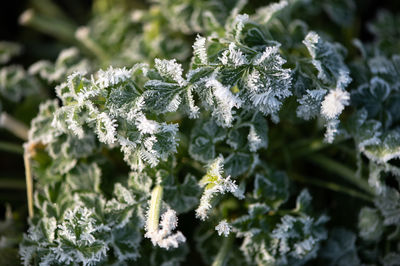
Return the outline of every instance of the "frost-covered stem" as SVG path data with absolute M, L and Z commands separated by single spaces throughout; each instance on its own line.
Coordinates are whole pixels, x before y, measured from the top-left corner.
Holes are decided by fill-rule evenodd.
M 24 160 L 25 170 L 26 184 L 27 198 L 28 204 L 28 208 L 29 218 L 32 218 L 33 216 L 33 182 L 31 170 L 30 159 L 30 155 L 28 149 L 28 145 L 25 145 Z
M 21 146 L 16 144 L 5 142 L 0 141 L 0 150 L 12 153 L 21 154 L 23 154 L 23 150 Z
M 90 38 L 89 33 L 89 28 L 84 26 L 82 26 L 76 30 L 75 35 L 76 39 L 81 42 L 83 46 L 95 56 L 99 58 L 100 60 L 104 62 L 108 61 L 108 56 L 106 52 L 94 41 Z
M 318 180 L 309 178 L 305 178 L 301 176 L 297 175 L 291 175 L 292 179 L 296 181 L 320 187 L 337 192 L 338 192 L 357 198 L 370 202 L 374 199 L 370 196 L 353 189 L 345 187 L 336 183 Z
M 230 234 L 229 236 L 224 238 L 221 248 L 220 247 L 219 251 L 212 264 L 212 266 L 222 266 L 226 264 L 227 256 L 228 258 L 228 253 L 231 248 L 234 241 L 234 234 Z
M 357 178 L 356 174 L 352 170 L 345 166 L 335 161 L 320 154 L 310 157 L 308 157 L 308 159 L 322 167 L 333 172 L 337 174 L 341 177 L 345 179 L 371 195 L 375 195 L 373 190 L 368 184 L 368 182 L 363 179 L 359 178 Z
M 74 37 L 75 27 L 67 22 L 63 21 L 62 19 L 58 19 L 44 16 L 37 13 L 31 9 L 27 9 L 19 18 L 19 23 L 23 25 L 31 27 L 39 31 L 52 36 L 63 41 L 66 41 L 74 45 L 76 42 Z
M 161 185 L 157 185 L 153 190 L 152 192 L 149 210 L 147 220 L 147 231 L 150 232 L 154 232 L 158 230 L 159 225 L 160 211 L 163 193 L 163 188 Z
M 4 112 L 3 111 L 0 115 L 0 127 L 2 127 L 6 129 L 11 132 L 18 137 L 24 140 L 28 140 L 28 127 L 26 126 L 21 122 Z

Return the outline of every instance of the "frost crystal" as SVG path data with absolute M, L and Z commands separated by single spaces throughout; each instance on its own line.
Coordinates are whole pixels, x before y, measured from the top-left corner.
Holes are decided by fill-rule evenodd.
M 159 230 L 149 231 L 146 232 L 145 237 L 149 238 L 152 242 L 154 246 L 157 245 L 168 250 L 168 249 L 172 248 L 176 248 L 180 245 L 178 244 L 187 241 L 183 234 L 179 231 L 173 234 L 172 232 L 177 226 L 178 219 L 174 210 L 169 209 L 161 216 L 160 228 L 157 229 Z
M 330 91 L 325 97 L 321 107 L 321 113 L 328 119 L 334 119 L 338 117 L 347 105 L 349 105 L 350 95 L 348 92 L 343 90 L 339 88 Z
M 132 70 L 129 70 L 124 67 L 125 68 L 116 68 L 114 69 L 111 65 L 106 71 L 102 70 L 100 70 L 97 74 L 97 79 L 96 84 L 101 88 L 106 88 L 123 82 L 131 78 Z
M 235 32 L 235 36 L 233 36 L 237 39 L 239 39 L 241 33 L 244 27 L 246 22 L 249 20 L 249 16 L 246 14 L 240 14 L 235 17 L 234 26 Z
M 177 63 L 175 59 L 171 60 L 167 60 L 155 59 L 155 68 L 157 69 L 161 76 L 165 78 L 170 79 L 176 82 L 181 86 L 182 86 L 186 85 L 186 81 L 184 80 L 182 76 L 183 70 L 181 65 Z
M 196 40 L 193 45 L 194 53 L 194 55 L 198 57 L 201 63 L 201 64 L 205 65 L 208 63 L 208 59 L 207 52 L 205 45 L 206 44 L 206 40 L 205 38 L 200 36 L 201 35 L 197 35 Z
M 102 113 L 98 115 L 97 120 L 97 126 L 96 131 L 100 141 L 107 144 L 113 144 L 116 140 L 116 120 L 111 118 L 105 113 Z
M 230 126 L 233 120 L 233 112 L 232 110 L 234 107 L 238 108 L 242 105 L 242 101 L 234 95 L 232 93 L 228 88 L 224 86 L 218 81 L 214 79 L 212 79 L 206 82 L 206 87 L 212 87 L 214 96 L 218 104 L 216 108 L 213 111 L 213 116 L 216 117 L 218 122 L 223 126 Z
M 236 47 L 235 42 L 234 44 L 233 42 L 229 44 L 229 48 L 223 52 L 221 57 L 219 57 L 219 59 L 223 65 L 226 65 L 231 64 L 235 67 L 237 67 L 243 65 L 248 64 L 248 62 L 244 54 Z
M 207 173 L 200 182 L 201 186 L 206 187 L 200 200 L 200 204 L 196 210 L 196 217 L 204 221 L 208 216 L 208 212 L 212 207 L 211 203 L 213 198 L 217 193 L 222 194 L 229 192 L 241 200 L 243 197 L 242 193 L 237 192 L 239 189 L 234 180 L 231 180 L 230 176 L 223 178 L 221 174 L 223 170 L 223 165 L 222 167 L 223 160 L 223 156 L 219 156 L 209 167 Z
M 217 230 L 219 236 L 224 235 L 226 237 L 228 236 L 232 228 L 226 220 L 222 220 L 215 228 L 215 230 Z
M 325 139 L 327 143 L 332 143 L 335 137 L 338 132 L 338 126 L 340 122 L 340 121 L 336 119 L 331 119 L 333 120 L 329 120 L 326 125 Z

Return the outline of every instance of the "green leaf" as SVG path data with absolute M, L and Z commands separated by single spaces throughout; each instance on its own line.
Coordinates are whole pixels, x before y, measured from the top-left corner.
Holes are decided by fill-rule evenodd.
M 172 209 L 176 211 L 178 214 L 187 212 L 193 209 L 197 206 L 199 201 L 199 197 L 201 193 L 201 189 L 196 178 L 192 174 L 187 174 L 184 179 L 183 183 L 177 183 L 171 175 L 172 182 L 168 182 L 164 187 L 164 194 L 163 199 L 170 205 Z
M 100 192 L 100 187 L 101 170 L 97 164 L 93 163 L 89 165 L 81 163 L 76 166 L 70 171 L 66 174 L 66 181 L 69 185 L 73 191 L 81 191 L 96 192 Z
M 191 157 L 201 162 L 207 163 L 212 160 L 216 157 L 215 148 L 215 144 L 221 141 L 225 138 L 226 133 L 225 129 L 220 127 L 212 120 L 208 121 L 198 121 L 193 129 L 192 129 L 190 142 L 189 147 L 189 153 Z
M 377 241 L 380 239 L 383 232 L 383 227 L 382 220 L 379 214 L 378 210 L 367 207 L 363 207 L 365 208 L 362 208 L 359 214 L 358 221 L 358 225 L 360 237 L 368 241 Z
M 380 196 L 377 197 L 374 202 L 384 218 L 383 223 L 385 225 L 396 225 L 400 223 L 400 193 L 395 189 L 388 187 L 387 187 Z
M 344 62 L 343 56 L 341 53 L 343 48 L 337 44 L 333 44 L 326 41 L 321 38 L 317 33 L 313 32 L 309 32 L 305 38 L 303 42 L 311 56 L 312 59 L 311 62 L 318 71 L 318 78 L 329 88 L 340 88 L 344 90 L 351 81 L 348 69 Z
M 364 152 L 368 158 L 372 160 L 377 162 L 381 162 L 385 163 L 392 159 L 400 157 L 400 132 L 397 130 L 392 130 L 387 133 L 381 137 L 382 141 L 379 145 L 373 145 L 366 147 Z
M 243 174 L 251 168 L 254 163 L 257 159 L 255 158 L 250 154 L 238 152 L 234 152 L 229 155 L 224 161 L 224 167 L 226 175 L 230 175 L 233 179 Z
M 267 173 L 263 174 L 256 174 L 254 182 L 254 187 L 253 196 L 257 199 L 265 203 L 273 209 L 275 210 L 288 199 L 289 195 L 289 180 L 287 176 L 284 172 L 271 170 Z
M 330 232 L 329 237 L 327 242 L 321 251 L 320 256 L 325 259 L 327 263 L 326 265 L 333 266 L 356 265 L 360 265 L 360 260 L 357 254 L 356 241 L 356 235 L 350 231 L 340 228 L 335 228 Z

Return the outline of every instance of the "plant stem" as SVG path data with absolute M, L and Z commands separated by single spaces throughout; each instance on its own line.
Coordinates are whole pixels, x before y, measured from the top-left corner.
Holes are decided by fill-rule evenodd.
M 29 218 L 32 218 L 34 213 L 33 210 L 33 181 L 31 171 L 30 160 L 29 156 L 30 157 L 27 146 L 25 147 L 24 158 L 25 169 L 26 183 L 26 187 L 28 204 L 28 208 Z
M 2 127 L 6 129 L 15 135 L 23 140 L 27 140 L 28 138 L 28 128 L 26 125 L 4 112 L 3 111 L 0 115 L 0 127 Z
M 108 61 L 109 57 L 107 53 L 103 48 L 90 38 L 89 33 L 89 28 L 84 26 L 78 28 L 75 34 L 76 39 L 90 52 L 96 57 L 101 60 L 103 64 Z
M 0 150 L 12 153 L 14 153 L 22 155 L 23 153 L 23 148 L 19 145 L 13 143 L 5 142 L 0 141 Z
M 29 26 L 39 31 L 52 36 L 57 39 L 73 44 L 76 44 L 75 35 L 74 37 L 76 27 L 67 22 L 62 19 L 49 17 L 39 14 L 32 9 L 28 9 L 20 16 L 19 20 L 20 24 L 24 25 Z
M 323 149 L 327 147 L 332 144 L 325 143 L 323 140 L 317 140 L 313 139 L 315 140 L 308 140 L 301 142 L 297 142 L 291 145 L 288 146 L 289 150 L 292 150 L 291 154 L 291 158 L 296 158 L 316 152 Z
M 298 175 L 291 175 L 292 179 L 299 182 L 306 183 L 316 186 L 320 187 L 337 192 L 338 192 L 349 195 L 353 197 L 361 199 L 370 202 L 374 201 L 372 200 L 374 199 L 370 196 L 353 189 L 345 187 L 335 183 L 331 182 L 323 181 L 309 178 L 305 178 Z
M 226 264 L 227 256 L 228 258 L 228 253 L 231 248 L 234 241 L 234 234 L 231 233 L 227 238 L 226 236 L 219 251 L 217 255 L 212 264 L 212 266 L 223 266 Z
M 147 231 L 150 232 L 154 232 L 158 230 L 159 226 L 160 211 L 163 193 L 163 187 L 160 185 L 156 185 L 152 191 L 150 205 L 147 220 Z
M 307 159 L 317 164 L 322 167 L 335 173 L 349 182 L 355 185 L 366 192 L 371 195 L 375 194 L 373 190 L 364 179 L 358 178 L 357 178 L 356 174 L 352 170 L 345 166 L 331 159 L 320 154 L 311 157 L 307 157 Z
M 36 0 L 31 2 L 31 3 L 36 11 L 37 10 L 42 14 L 48 17 L 54 18 L 57 19 L 61 19 L 67 22 L 72 25 L 75 23 L 60 9 L 60 7 L 51 0 Z

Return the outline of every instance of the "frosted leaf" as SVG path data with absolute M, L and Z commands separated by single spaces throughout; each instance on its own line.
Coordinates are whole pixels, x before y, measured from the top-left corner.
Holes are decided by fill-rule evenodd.
M 66 181 L 72 190 L 84 190 L 92 192 L 100 192 L 100 186 L 101 170 L 96 163 L 88 164 L 80 163 L 67 173 L 66 177 Z
M 224 235 L 226 237 L 227 237 L 232 229 L 232 228 L 226 220 L 222 220 L 215 228 L 215 229 L 218 233 L 219 236 Z
M 386 225 L 396 225 L 400 223 L 400 196 L 399 192 L 395 189 L 388 187 L 384 192 L 375 199 L 375 204 L 380 211 L 383 217 L 384 217 L 383 224 Z
M 116 120 L 108 116 L 106 113 L 102 112 L 97 116 L 96 127 L 96 132 L 98 136 L 100 141 L 107 144 L 113 144 L 116 140 Z
M 339 53 L 339 48 L 338 46 L 323 40 L 317 33 L 313 32 L 309 32 L 305 38 L 303 42 L 307 48 L 312 58 L 312 63 L 318 71 L 318 78 L 330 87 L 344 90 L 351 81 L 349 74 L 349 70 L 345 64 L 343 58 L 342 54 Z
M 39 92 L 39 85 L 36 79 L 29 75 L 21 66 L 16 65 L 13 65 L 0 68 L 0 95 L 12 102 L 16 102 L 20 101 L 23 97 L 31 95 Z
M 249 16 L 246 14 L 238 14 L 240 15 L 236 15 L 232 26 L 232 29 L 229 29 L 228 32 L 230 31 L 233 36 L 236 40 L 239 40 L 242 33 L 242 31 L 245 25 L 249 20 Z
M 322 6 L 323 8 L 330 18 L 332 20 L 337 24 L 344 27 L 349 26 L 354 22 L 354 15 L 356 7 L 356 3 L 352 0 L 340 0 L 338 1 L 329 1 L 323 2 Z
M 187 212 L 193 209 L 199 202 L 198 198 L 201 192 L 200 187 L 198 184 L 197 180 L 193 175 L 187 174 L 184 179 L 182 183 L 176 181 L 174 176 L 170 175 L 170 178 L 164 178 L 163 183 L 164 191 L 163 200 L 171 206 L 178 214 Z
M 209 166 L 206 174 L 199 183 L 201 187 L 205 187 L 204 191 L 200 199 L 200 203 L 196 211 L 196 217 L 204 221 L 208 217 L 208 213 L 212 206 L 212 200 L 215 194 L 224 194 L 228 192 L 232 193 L 235 196 L 242 198 L 240 194 L 236 193 L 239 187 L 235 183 L 235 181 L 230 179 L 230 176 L 226 177 L 227 178 L 222 177 L 223 169 L 223 162 L 224 160 L 222 156 L 218 156 Z
M 195 105 L 195 101 L 194 100 L 192 90 L 193 92 L 192 87 L 188 87 L 183 97 L 183 101 L 185 104 L 183 108 L 184 111 L 188 114 L 190 119 L 195 119 L 199 117 L 200 109 L 200 108 Z
M 289 196 L 288 192 L 289 182 L 287 175 L 283 172 L 279 171 L 270 171 L 269 173 L 263 174 L 256 174 L 254 181 L 254 187 L 253 194 L 254 198 L 261 200 L 267 204 L 267 205 L 273 209 L 276 209 L 287 200 Z
M 207 65 L 208 63 L 208 57 L 206 47 L 206 38 L 202 37 L 199 35 L 197 35 L 196 40 L 193 45 L 193 52 L 195 57 L 195 61 L 196 59 L 203 65 Z
M 284 0 L 282 0 L 276 3 L 272 3 L 265 7 L 258 8 L 255 15 L 254 16 L 256 21 L 261 24 L 267 24 L 273 17 L 277 15 L 288 6 L 288 1 Z
M 119 201 L 123 203 L 128 205 L 132 205 L 135 203 L 136 203 L 134 195 L 126 188 L 119 183 L 116 183 L 114 187 L 114 194 Z
M 234 113 L 233 108 L 238 108 L 242 105 L 242 101 L 234 95 L 232 93 L 228 88 L 224 86 L 218 81 L 214 79 L 211 79 L 206 82 L 205 86 L 213 89 L 213 94 L 216 100 L 217 104 L 213 110 L 212 115 L 215 117 L 218 124 L 224 127 L 230 127 L 233 120 L 233 115 Z
M 381 235 L 383 232 L 383 227 L 381 218 L 378 212 L 378 210 L 367 207 L 363 207 L 360 212 L 358 218 L 358 225 L 360 237 L 368 241 L 377 241 L 380 239 Z
M 372 145 L 365 148 L 364 151 L 365 155 L 370 159 L 376 162 L 383 162 L 381 163 L 387 162 L 392 159 L 400 157 L 400 132 L 397 130 L 392 130 L 387 133 L 381 138 L 382 142 L 377 145 Z
M 126 81 L 130 79 L 131 78 L 132 70 L 129 70 L 125 68 L 115 68 L 115 69 L 111 66 L 106 70 L 99 70 L 97 73 L 96 85 L 100 87 L 101 88 L 107 88 Z
M 215 158 L 215 144 L 221 142 L 225 138 L 226 134 L 226 130 L 223 128 L 218 126 L 213 120 L 207 121 L 203 121 L 199 120 L 194 127 L 191 132 L 190 142 L 189 147 L 189 153 L 191 157 L 198 161 L 206 163 Z
M 236 67 L 238 67 L 249 63 L 246 57 L 240 49 L 233 42 L 229 44 L 229 48 L 222 53 L 221 57 L 218 58 L 223 65 L 228 65 Z
M 147 119 L 143 114 L 142 116 L 138 117 L 136 121 L 136 125 L 138 129 L 141 134 L 153 134 L 159 131 L 159 124 L 155 121 Z
M 290 90 L 291 84 L 291 70 L 282 67 L 286 61 L 279 55 L 279 46 L 267 46 L 262 54 L 258 54 L 252 61 L 254 65 L 258 66 L 253 69 L 247 77 L 246 84 L 246 93 L 252 104 L 256 109 L 267 115 L 268 114 L 275 115 L 279 110 L 282 104 L 282 100 L 292 95 Z
M 299 104 L 300 104 L 296 111 L 297 116 L 306 120 L 309 120 L 319 115 L 321 107 L 321 104 L 327 92 L 326 90 L 322 89 L 312 90 L 308 90 L 307 88 L 306 92 L 301 99 L 298 99 Z
M 272 245 L 273 250 L 280 253 L 282 257 L 282 261 L 284 262 L 289 259 L 298 259 L 303 260 L 303 262 L 307 261 L 317 256 L 321 241 L 327 239 L 327 233 L 325 229 L 324 231 L 323 224 L 327 221 L 322 219 L 315 220 L 309 216 L 297 217 L 286 215 L 282 217 L 280 222 L 272 232 L 271 236 L 275 239 Z
M 350 95 L 348 92 L 343 90 L 339 88 L 332 90 L 327 94 L 322 102 L 321 109 L 321 114 L 325 116 L 328 119 L 334 119 L 338 117 L 347 105 L 349 105 Z
M 61 263 L 79 262 L 85 265 L 89 265 L 104 260 L 108 249 L 106 243 L 102 240 L 98 239 L 97 234 L 105 230 L 110 230 L 107 228 L 98 226 L 92 211 L 84 207 L 76 206 L 74 209 L 66 211 L 64 215 L 64 221 L 58 225 L 58 237 L 56 241 L 59 245 L 51 249 L 57 260 Z M 77 248 L 71 249 L 68 245 L 74 245 Z
M 382 124 L 375 120 L 367 120 L 368 116 L 367 110 L 363 108 L 359 110 L 351 116 L 347 123 L 349 132 L 355 140 L 360 150 L 364 151 L 365 147 L 371 145 L 376 145 L 381 142 L 380 137 L 382 134 Z
M 311 204 L 312 198 L 308 190 L 307 189 L 303 189 L 299 195 L 296 200 L 296 211 L 300 212 L 309 213 L 311 208 Z
M 363 84 L 358 87 L 356 91 L 352 92 L 352 96 L 351 98 L 353 103 L 359 108 L 364 108 L 368 111 L 368 115 L 370 118 L 374 118 L 381 114 L 381 113 L 385 111 L 383 107 L 390 94 L 391 90 L 390 85 L 384 80 L 378 77 L 373 77 L 368 84 Z
M 224 163 L 225 173 L 235 178 L 243 174 L 252 167 L 252 165 L 254 162 L 255 158 L 251 156 L 251 154 L 239 152 L 232 152 L 224 161 Z
M 321 251 L 320 256 L 327 261 L 327 265 L 331 266 L 338 265 L 360 265 L 360 260 L 357 253 L 356 242 L 356 235 L 350 231 L 340 228 L 336 228 L 331 231 L 327 242 Z
M 111 232 L 112 236 L 112 241 L 110 244 L 116 256 L 120 262 L 131 260 L 137 260 L 140 256 L 139 249 L 140 243 L 142 239 L 140 230 L 136 227 L 135 229 L 136 224 L 129 223 L 128 225 L 122 228 L 115 229 Z
M 86 73 L 91 71 L 91 65 L 87 59 L 82 59 L 82 55 L 80 55 L 79 51 L 76 47 L 72 47 L 63 50 L 60 52 L 54 64 L 50 62 L 45 60 L 41 60 L 31 65 L 28 70 L 31 75 L 37 75 L 50 83 L 57 82 L 61 82 L 65 80 L 68 76 L 76 72 L 82 73 Z
M 398 253 L 391 252 L 387 254 L 386 254 L 384 258 L 383 259 L 383 265 L 386 266 L 396 266 L 400 260 L 400 254 Z
M 30 129 L 28 133 L 28 137 L 29 141 L 33 142 L 37 142 L 41 141 L 45 144 L 50 143 L 55 137 L 55 133 L 56 133 L 54 129 L 51 125 L 53 119 L 53 115 L 59 107 L 57 100 L 48 100 L 48 101 L 41 103 L 39 107 L 39 112 L 37 116 L 31 121 L 31 125 Z
M 332 143 L 339 132 L 338 126 L 340 122 L 338 119 L 327 120 L 325 127 L 326 125 L 326 131 L 324 135 L 325 141 L 328 143 Z
M 182 76 L 183 70 L 181 65 L 177 63 L 175 59 L 171 60 L 167 60 L 155 59 L 155 67 L 161 76 L 166 79 L 171 81 L 175 81 L 177 83 L 181 86 L 182 86 L 186 85 L 186 81 L 184 80 Z
M 185 243 L 186 239 L 183 234 L 179 231 L 172 233 L 177 226 L 178 219 L 175 212 L 171 209 L 169 209 L 165 212 L 164 212 L 161 218 L 160 224 L 158 229 L 154 231 L 150 231 L 147 229 L 145 236 L 151 240 L 154 246 L 157 245 L 168 250 L 171 248 L 177 248 L 180 243 Z
M 157 80 L 149 80 L 145 85 L 146 90 L 144 94 L 144 99 L 147 106 L 148 106 L 157 113 L 174 112 L 177 110 L 181 103 L 182 99 L 181 95 L 182 89 L 174 84 L 161 81 Z

